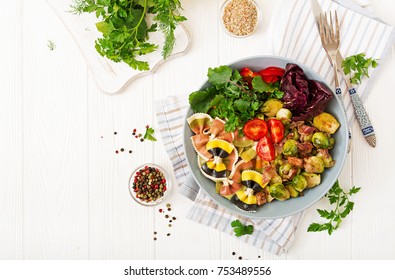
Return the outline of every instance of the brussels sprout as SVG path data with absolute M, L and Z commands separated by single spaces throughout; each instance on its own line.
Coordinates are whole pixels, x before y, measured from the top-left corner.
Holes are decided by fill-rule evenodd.
M 271 178 L 270 183 L 270 184 L 281 183 L 282 183 L 282 179 L 280 175 L 277 174 Z
M 298 197 L 300 193 L 291 185 L 287 185 L 286 188 L 287 188 L 289 192 L 291 197 L 295 198 Z
M 324 164 L 323 160 L 319 157 L 315 156 L 310 156 L 312 157 L 306 158 L 304 160 L 305 162 L 304 167 L 305 171 L 309 173 L 323 173 L 324 171 Z
M 330 138 L 330 143 L 328 149 L 332 149 L 333 148 L 335 143 L 335 139 L 334 138 Z
M 283 150 L 283 154 L 287 156 L 296 156 L 298 152 L 297 141 L 293 140 L 294 139 L 289 139 L 284 143 Z
M 275 183 L 277 184 L 270 185 L 269 188 L 269 192 L 272 197 L 278 200 L 282 201 L 288 199 L 290 196 L 290 192 L 286 189 L 282 183 Z
M 312 188 L 320 184 L 321 180 L 320 174 L 311 173 L 303 172 L 304 173 L 300 173 L 306 178 L 307 184 L 307 188 Z
M 277 99 L 268 99 L 262 106 L 260 109 L 261 112 L 265 115 L 269 117 L 273 117 L 276 116 L 277 112 L 283 107 L 283 102 Z
M 283 162 L 282 155 L 280 154 L 277 156 L 276 157 L 274 162 L 276 166 L 280 166 L 283 165 L 284 161 Z
M 297 191 L 302 192 L 307 186 L 307 181 L 305 177 L 303 175 L 299 174 L 300 175 L 296 175 L 292 180 L 292 185 Z
M 313 134 L 312 138 L 312 142 L 315 147 L 321 149 L 325 149 L 329 147 L 330 145 L 330 140 L 326 133 L 321 132 L 317 132 Z
M 340 124 L 336 118 L 332 115 L 328 113 L 324 112 L 320 114 L 313 118 L 313 125 L 319 130 L 330 134 L 334 134 L 338 128 L 339 128 Z
M 287 124 L 291 122 L 292 114 L 290 110 L 285 108 L 281 108 L 278 112 L 277 111 L 276 118 L 280 120 L 284 123 Z
M 333 166 L 335 163 L 335 162 L 332 158 L 332 157 L 329 153 L 328 149 L 318 149 L 317 152 L 316 156 L 322 160 L 323 162 L 324 167 L 328 168 Z
M 292 165 L 288 163 L 286 163 L 284 164 L 279 167 L 279 171 L 278 172 L 281 177 L 284 178 L 287 176 L 292 167 Z
M 279 171 L 278 172 L 282 179 L 283 178 L 285 180 L 289 180 L 291 179 L 300 172 L 300 169 L 294 167 L 289 163 L 288 162 L 279 167 Z

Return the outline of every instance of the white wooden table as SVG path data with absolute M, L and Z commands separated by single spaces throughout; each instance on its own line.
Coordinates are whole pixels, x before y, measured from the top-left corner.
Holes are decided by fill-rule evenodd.
M 362 186 L 362 191 L 354 197 L 355 209 L 338 230 L 330 237 L 325 233 L 307 233 L 306 229 L 311 222 L 319 220 L 315 208 L 326 206 L 326 202 L 320 201 L 307 211 L 295 241 L 288 253 L 278 257 L 247 245 L 219 232 L 185 219 L 183 215 L 192 204 L 175 189 L 169 200 L 172 206 L 171 216 L 178 217 L 171 228 L 167 227 L 168 222 L 157 208 L 144 208 L 132 202 L 127 186 L 130 173 L 138 165 L 145 162 L 156 162 L 171 171 L 170 162 L 160 141 L 141 143 L 131 136 L 132 128 L 143 130 L 146 124 L 155 126 L 153 101 L 169 96 L 192 92 L 201 84 L 208 67 L 227 63 L 240 57 L 258 54 L 270 54 L 268 26 L 277 1 L 258 0 L 263 9 L 263 21 L 255 36 L 240 40 L 231 38 L 224 33 L 218 23 L 219 8 L 223 0 L 182 1 L 185 15 L 189 20 L 186 25 L 193 37 L 192 48 L 187 55 L 167 62 L 156 73 L 133 82 L 121 95 L 109 96 L 99 90 L 79 50 L 61 22 L 44 1 L 13 0 L 2 3 L 4 13 L 0 18 L 2 28 L 0 49 L 2 56 L 0 118 L 1 135 L 0 174 L 0 259 L 236 259 L 239 255 L 246 259 L 314 259 L 395 259 L 395 192 L 393 176 L 395 168 L 394 151 L 395 130 L 392 124 L 395 100 L 393 85 L 395 74 L 395 47 L 386 61 L 381 61 L 381 73 L 365 103 L 377 132 L 378 146 L 374 149 L 370 148 L 361 136 L 357 124 L 353 128 L 353 147 L 340 178 L 342 184 Z M 395 1 L 371 0 L 377 14 L 394 27 Z M 52 40 L 57 46 L 52 52 L 47 46 L 47 40 Z M 153 231 L 157 231 L 157 241 L 153 240 Z M 123 147 L 126 152 L 114 153 Z

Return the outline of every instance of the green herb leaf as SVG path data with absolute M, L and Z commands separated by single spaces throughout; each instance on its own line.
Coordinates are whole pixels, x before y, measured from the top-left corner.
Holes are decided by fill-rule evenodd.
M 370 58 L 366 58 L 366 55 L 363 53 L 361 53 L 356 55 L 350 56 L 344 59 L 342 63 L 342 67 L 345 74 L 350 75 L 350 82 L 353 84 L 359 84 L 363 78 L 365 76 L 369 78 L 369 74 L 368 71 L 370 67 L 375 68 L 376 68 L 378 64 L 376 59 Z
M 53 41 L 49 40 L 48 41 L 47 45 L 49 49 L 49 50 L 53 51 L 56 47 L 55 43 Z
M 220 66 L 216 68 L 209 68 L 208 70 L 208 74 L 209 82 L 215 86 L 218 89 L 224 88 L 227 84 L 232 76 L 232 70 L 230 67 L 226 66 Z
M 252 234 L 254 229 L 255 228 L 251 225 L 243 225 L 239 220 L 235 220 L 231 222 L 232 229 L 233 228 L 234 228 L 234 232 L 236 237 L 239 237 L 248 234 Z
M 189 102 L 194 112 L 196 112 L 207 113 L 212 106 L 217 105 L 212 103 L 213 100 L 215 103 L 220 102 L 219 97 L 214 100 L 214 98 L 218 92 L 214 87 L 210 87 L 202 91 L 198 91 L 194 92 L 189 95 Z
M 157 140 L 154 136 L 155 131 L 154 130 L 152 127 L 147 126 L 146 129 L 145 133 L 143 137 L 144 139 L 152 141 L 157 141 Z
M 358 187 L 353 187 L 347 192 L 341 188 L 337 180 L 329 191 L 326 196 L 328 198 L 331 205 L 335 204 L 336 205 L 335 209 L 329 211 L 327 210 L 317 209 L 317 211 L 321 217 L 327 220 L 327 222 L 322 224 L 316 223 L 310 224 L 307 230 L 309 232 L 327 231 L 330 236 L 334 230 L 338 229 L 341 224 L 342 220 L 347 217 L 354 208 L 354 202 L 350 201 L 349 197 L 358 192 L 362 188 Z

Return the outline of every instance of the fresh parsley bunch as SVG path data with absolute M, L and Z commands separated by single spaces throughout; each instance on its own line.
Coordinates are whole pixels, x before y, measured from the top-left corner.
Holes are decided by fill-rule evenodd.
M 225 131 L 234 131 L 243 127 L 247 121 L 254 118 L 262 105 L 264 100 L 271 96 L 278 96 L 282 97 L 282 92 L 278 90 L 278 85 L 270 85 L 264 82 L 260 76 L 254 77 L 250 85 L 246 82 L 237 70 L 234 70 L 228 66 L 221 66 L 208 69 L 208 80 L 211 85 L 205 89 L 194 92 L 189 95 L 189 101 L 192 109 L 196 112 L 208 113 L 214 118 L 226 119 L 225 127 Z
M 181 4 L 179 0 L 74 0 L 74 4 L 71 7 L 71 12 L 78 14 L 83 12 L 92 13 L 102 20 L 96 23 L 97 29 L 102 33 L 103 37 L 96 40 L 95 49 L 102 55 L 116 62 L 124 62 L 134 69 L 142 71 L 149 70 L 149 64 L 145 61 L 139 60 L 137 57 L 151 53 L 157 50 L 158 46 L 149 42 L 149 33 L 159 30 L 164 34 L 165 40 L 161 55 L 166 58 L 170 55 L 173 49 L 175 41 L 174 31 L 179 23 L 187 19 L 180 14 Z M 147 21 L 147 15 L 153 14 L 153 23 L 149 25 Z
M 310 232 L 327 231 L 330 236 L 334 230 L 338 229 L 343 219 L 347 217 L 354 208 L 354 202 L 350 201 L 350 197 L 360 191 L 361 187 L 353 187 L 347 192 L 341 188 L 338 181 L 336 181 L 332 188 L 329 191 L 326 196 L 328 198 L 330 205 L 335 205 L 335 209 L 329 211 L 327 210 L 317 209 L 317 211 L 321 217 L 328 220 L 328 222 L 321 224 L 317 223 L 313 223 L 308 227 L 308 231 Z

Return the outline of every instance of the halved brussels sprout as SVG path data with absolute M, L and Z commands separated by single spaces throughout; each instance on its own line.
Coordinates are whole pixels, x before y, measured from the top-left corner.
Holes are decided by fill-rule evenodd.
M 291 122 L 292 114 L 292 113 L 289 109 L 283 108 L 282 108 L 277 112 L 276 117 L 276 118 L 280 120 L 284 123 L 287 124 Z
M 277 112 L 283 107 L 283 102 L 277 99 L 268 99 L 262 106 L 260 109 L 261 112 L 265 115 L 269 117 L 273 117 L 276 116 Z
M 307 186 L 307 181 L 305 177 L 303 175 L 299 174 L 300 175 L 296 175 L 292 180 L 292 187 L 294 187 L 297 191 L 302 192 Z
M 320 184 L 321 180 L 320 174 L 311 173 L 303 172 L 304 173 L 300 173 L 306 178 L 307 184 L 307 188 L 312 188 Z
M 323 173 L 324 171 L 324 164 L 323 160 L 319 157 L 315 156 L 311 156 L 313 157 L 305 158 L 304 161 L 305 161 L 304 166 L 305 171 L 309 173 Z
M 284 143 L 283 150 L 283 154 L 287 156 L 296 156 L 298 153 L 297 141 L 293 140 L 294 139 L 289 139 Z
M 321 132 L 317 132 L 313 134 L 312 138 L 312 142 L 315 147 L 319 149 L 325 149 L 329 148 L 330 144 L 330 140 L 329 136 L 325 133 Z
M 269 194 L 274 198 L 281 201 L 288 199 L 289 199 L 290 195 L 290 194 L 289 190 L 285 188 L 285 186 L 281 183 L 275 183 L 277 184 L 270 185 L 269 188 Z
M 286 185 L 286 187 L 288 190 L 290 194 L 290 196 L 294 198 L 299 196 L 300 193 L 291 185 Z
M 313 125 L 319 130 L 330 134 L 334 134 L 338 128 L 339 128 L 340 124 L 336 118 L 332 115 L 328 113 L 324 112 L 313 118 Z
M 323 162 L 325 168 L 328 168 L 334 166 L 335 162 L 332 158 L 332 157 L 329 153 L 328 149 L 318 149 L 317 152 L 316 156 L 320 158 Z

